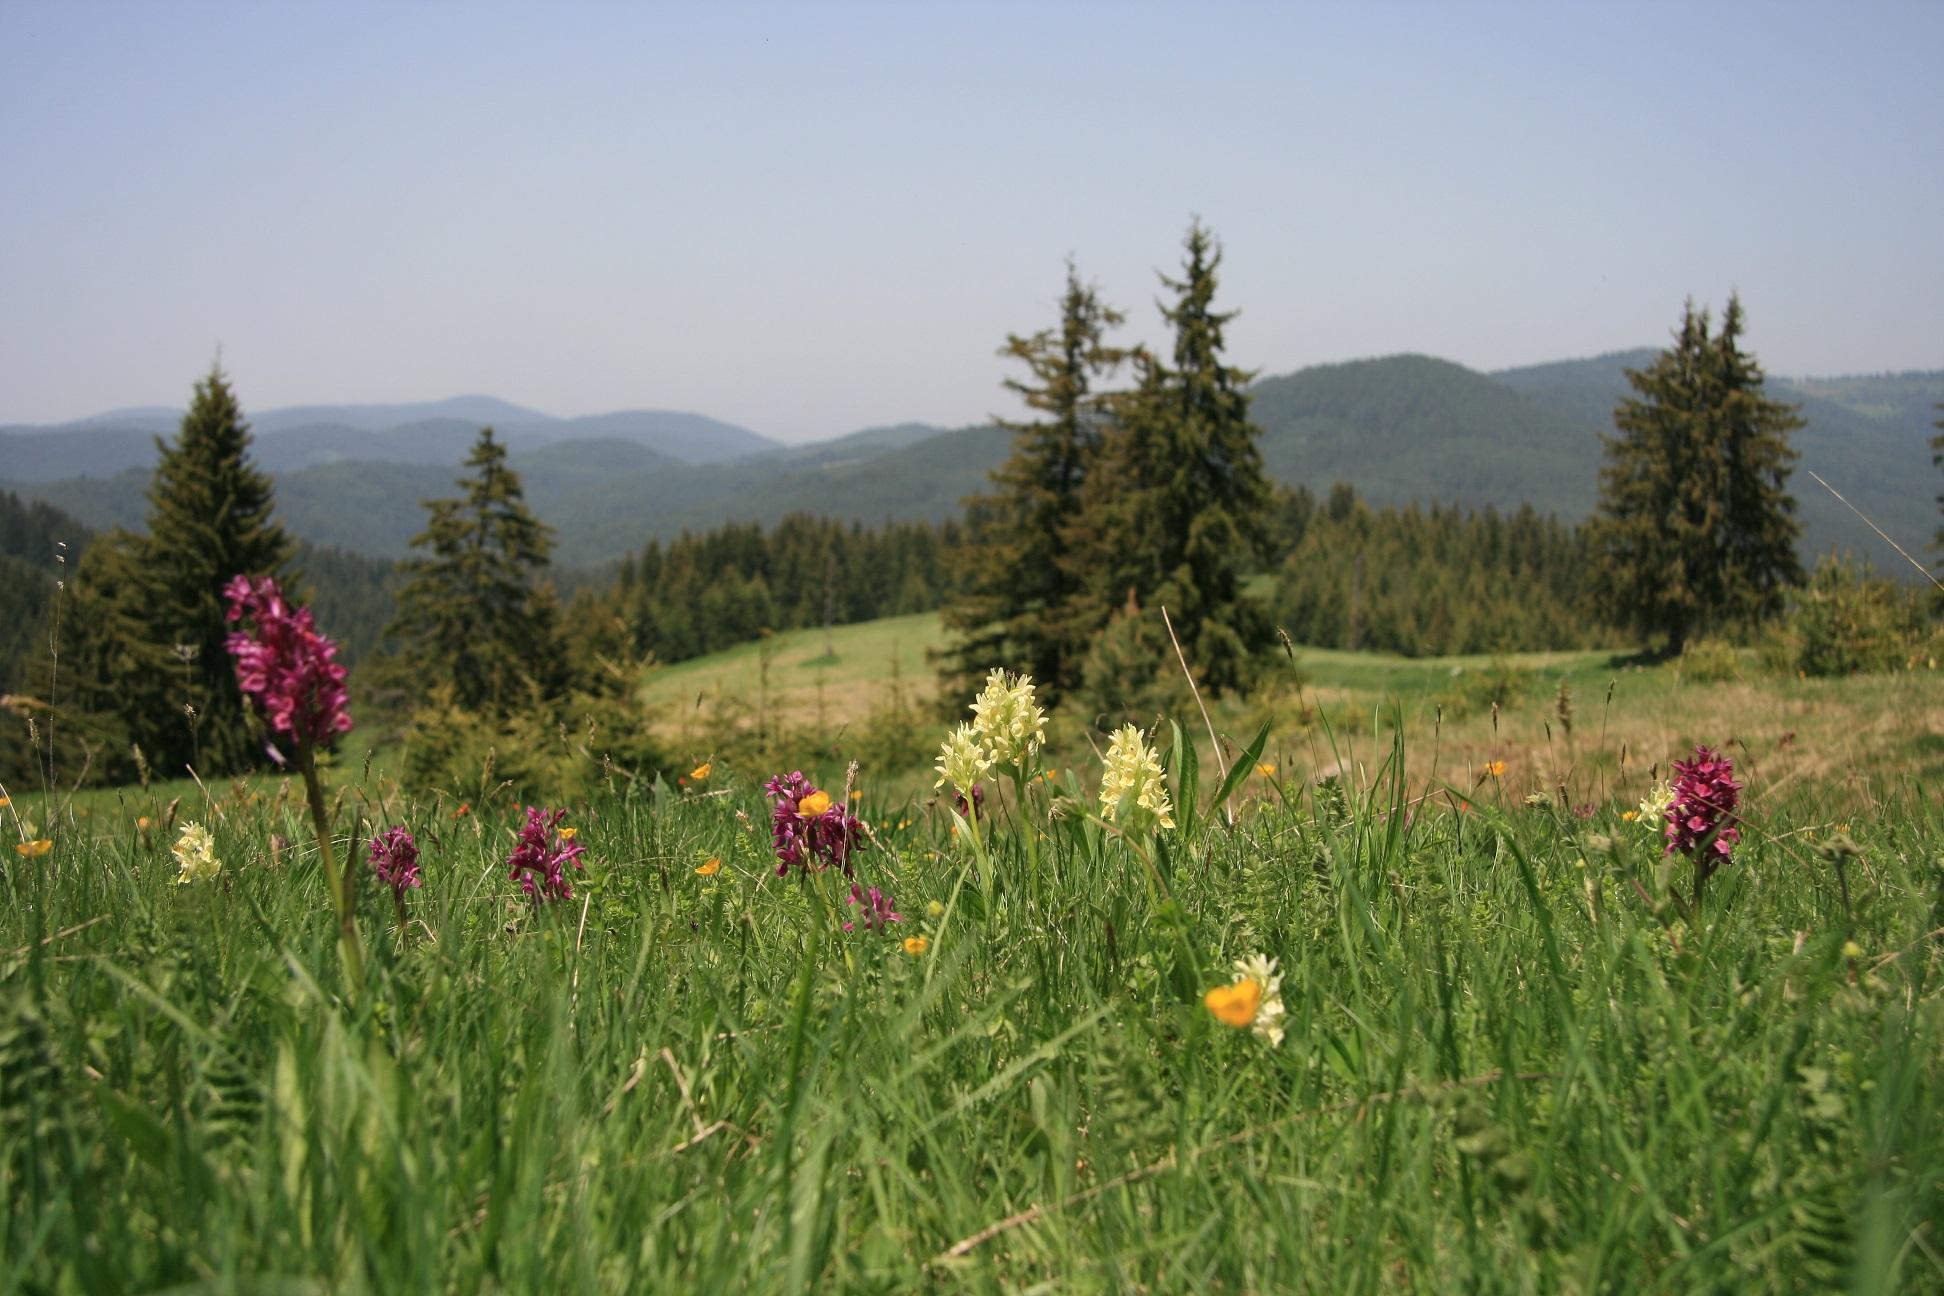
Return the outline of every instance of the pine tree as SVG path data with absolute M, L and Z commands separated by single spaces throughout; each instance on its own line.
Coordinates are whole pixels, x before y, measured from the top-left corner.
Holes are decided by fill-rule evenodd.
M 1259 607 L 1243 594 L 1242 577 L 1267 540 L 1271 494 L 1256 441 L 1261 432 L 1249 421 L 1248 372 L 1223 363 L 1224 328 L 1234 315 L 1213 310 L 1221 251 L 1198 220 L 1186 234 L 1183 277 L 1161 279 L 1175 299 L 1161 311 L 1173 330 L 1172 365 L 1139 354 L 1140 384 L 1119 409 L 1122 415 L 1095 490 L 1089 492 L 1089 524 L 1095 540 L 1087 562 L 1096 575 L 1095 601 L 1118 607 L 1134 589 L 1144 603 L 1167 608 L 1186 654 L 1204 686 L 1217 694 L 1245 683 L 1254 653 L 1268 642 L 1269 623 Z
M 411 665 L 422 693 L 443 683 L 460 707 L 500 714 L 515 706 L 537 685 L 544 694 L 559 674 L 554 661 L 557 605 L 550 591 L 538 591 L 535 578 L 548 567 L 552 530 L 528 510 L 518 474 L 506 465 L 506 447 L 483 428 L 457 482 L 461 497 L 425 501 L 429 524 L 410 544 L 427 555 L 407 562 L 395 620 L 387 632 Z
M 1933 452 L 1933 465 L 1944 469 L 1944 417 L 1940 417 L 1933 425 L 1940 429 L 1940 434 L 1930 440 L 1930 446 Z M 1944 556 L 1944 526 L 1940 526 L 1934 538 L 1934 547 Z M 1944 494 L 1940 494 L 1937 498 L 1940 508 L 1944 508 Z M 1940 402 L 1937 408 L 1944 412 L 1944 402 Z M 1944 568 L 1944 557 L 1940 557 L 1940 566 Z
M 249 463 L 250 432 L 236 397 L 219 365 L 198 383 L 174 443 L 157 440 L 159 462 L 148 491 L 149 513 L 133 585 L 150 644 L 166 646 L 174 656 L 169 673 L 170 714 L 166 718 L 124 710 L 155 769 L 176 776 L 192 762 L 201 774 L 224 774 L 251 767 L 260 755 L 225 645 L 230 628 L 223 589 L 235 575 L 272 576 L 288 584 L 293 542 L 272 518 L 273 494 L 269 477 Z
M 1762 368 L 1740 345 L 1744 311 L 1732 295 L 1718 334 L 1711 332 L 1709 313 L 1687 304 L 1673 344 L 1645 369 L 1627 373 L 1635 395 L 1623 400 L 1613 413 L 1618 436 L 1609 437 L 1592 540 L 1599 557 L 1598 582 L 1614 620 L 1666 638 L 1669 652 L 1678 653 L 1699 630 L 1767 616 L 1779 609 L 1784 591 L 1804 578 L 1794 548 L 1801 529 L 1786 484 L 1796 457 L 1786 434 L 1803 425 L 1793 406 L 1766 398 Z
M 952 656 L 956 687 L 974 682 L 995 665 L 1030 674 L 1050 699 L 1077 685 L 1091 627 L 1077 607 L 1088 580 L 1075 555 L 1083 484 L 1097 453 L 1103 421 L 1114 397 L 1095 388 L 1125 360 L 1126 352 L 1108 345 L 1104 338 L 1124 317 L 1100 301 L 1096 288 L 1083 283 L 1069 260 L 1058 328 L 1009 337 L 999 353 L 1026 366 L 1026 378 L 1006 378 L 1004 386 L 1043 418 L 1022 422 L 994 420 L 1014 434 L 1012 454 L 991 476 L 997 490 L 971 505 L 981 520 L 981 543 L 967 556 L 968 588 L 946 610 L 946 623 L 958 636 Z

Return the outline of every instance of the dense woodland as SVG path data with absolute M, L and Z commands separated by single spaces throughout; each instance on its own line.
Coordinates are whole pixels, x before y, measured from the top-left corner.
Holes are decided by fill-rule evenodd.
M 1593 553 L 1584 528 L 1541 515 L 1528 506 L 1505 516 L 1492 509 L 1474 512 L 1438 506 L 1372 509 L 1341 484 L 1320 504 L 1305 490 L 1290 492 L 1281 502 L 1278 527 L 1285 555 L 1277 566 L 1272 608 L 1275 620 L 1297 643 L 1331 648 L 1383 650 L 1410 656 L 1556 650 L 1619 642 L 1619 633 L 1602 619 L 1586 585 Z

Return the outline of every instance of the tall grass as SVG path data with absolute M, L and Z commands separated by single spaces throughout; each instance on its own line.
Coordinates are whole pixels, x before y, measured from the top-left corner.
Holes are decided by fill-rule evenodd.
M 402 931 L 372 879 L 359 877 L 370 964 L 362 996 L 345 994 L 315 851 L 297 847 L 298 799 L 239 786 L 198 807 L 229 867 L 217 885 L 177 887 L 165 836 L 97 816 L 92 835 L 69 823 L 49 855 L 0 863 L 0 1193 L 0 1290 L 387 1291 L 952 1289 L 1376 1291 L 1913 1290 L 1944 1288 L 1944 888 L 1937 809 L 1910 787 L 1854 836 L 1848 895 L 1804 828 L 1827 823 L 1813 789 L 1768 800 L 1693 926 L 1676 916 L 1655 840 L 1606 804 L 1591 817 L 1458 789 L 1428 800 L 1406 790 L 1400 741 L 1357 783 L 1306 790 L 1248 775 L 1230 828 L 1186 757 L 1172 773 L 1181 829 L 1130 843 L 1099 823 L 1077 778 L 987 803 L 981 870 L 944 804 L 861 802 L 877 838 L 859 868 L 906 916 L 888 935 L 845 931 L 836 875 L 775 877 L 756 770 L 716 770 L 703 795 L 654 784 L 604 789 L 576 812 L 589 867 L 571 903 L 536 910 L 503 875 L 513 808 L 406 801 L 394 788 L 354 785 L 334 809 L 344 857 L 360 861 L 361 810 L 419 833 L 426 874 Z M 1281 960 L 1289 1039 L 1279 1048 L 1216 1022 L 1200 1003 L 1233 957 L 1261 951 Z

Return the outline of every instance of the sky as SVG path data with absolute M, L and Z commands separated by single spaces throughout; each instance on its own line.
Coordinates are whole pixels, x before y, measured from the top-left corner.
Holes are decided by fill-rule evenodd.
M 639 407 L 696 410 L 792 442 L 907 420 L 958 426 L 1009 412 L 1003 339 L 1052 325 L 1068 256 L 1129 319 L 1120 341 L 1165 341 L 1155 299 L 1194 216 L 1220 238 L 1230 360 L 1269 374 L 1352 358 L 1420 351 L 1486 370 L 1665 342 L 1686 298 L 1714 306 L 1740 292 L 1751 346 L 1771 373 L 1797 375 L 1944 368 L 1943 4 L 693 4 L 223 4 L 0 0 L 0 422 L 56 422 L 132 405 L 181 405 L 218 350 L 245 406 L 426 400 L 481 392 L 563 416 Z

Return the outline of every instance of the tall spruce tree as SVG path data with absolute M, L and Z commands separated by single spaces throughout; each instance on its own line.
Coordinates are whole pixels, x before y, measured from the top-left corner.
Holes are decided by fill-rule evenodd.
M 950 665 L 959 686 L 975 681 L 994 665 L 1030 673 L 1050 699 L 1076 686 L 1094 622 L 1079 612 L 1088 577 L 1076 555 L 1083 484 L 1093 464 L 1114 394 L 1097 390 L 1097 383 L 1111 376 L 1128 353 L 1105 342 L 1108 331 L 1124 322 L 1121 314 L 1101 302 L 1096 288 L 1083 282 L 1069 260 L 1058 328 L 1008 337 L 999 354 L 1025 365 L 1025 377 L 1005 379 L 1004 386 L 1040 417 L 1029 421 L 994 420 L 1015 435 L 1011 455 L 991 476 L 996 489 L 970 505 L 980 524 L 980 543 L 967 557 L 967 589 L 946 608 L 945 617 L 956 638 Z
M 1268 642 L 1269 626 L 1265 613 L 1243 593 L 1243 573 L 1257 558 L 1267 535 L 1271 495 L 1249 413 L 1248 372 L 1224 363 L 1224 328 L 1236 314 L 1213 309 L 1222 253 L 1199 220 L 1187 231 L 1182 278 L 1161 277 L 1174 299 L 1160 308 L 1173 330 L 1172 364 L 1138 354 L 1139 384 L 1124 404 L 1101 471 L 1088 495 L 1089 567 L 1094 574 L 1096 606 L 1118 607 L 1135 594 L 1143 606 L 1167 608 L 1186 654 L 1204 686 L 1217 693 L 1245 684 L 1254 653 Z
M 1786 435 L 1803 424 L 1793 406 L 1767 398 L 1761 366 L 1740 344 L 1745 321 L 1739 298 L 1731 296 L 1718 333 L 1711 331 L 1710 314 L 1687 303 L 1673 344 L 1644 369 L 1627 373 L 1635 395 L 1622 400 L 1613 413 L 1618 435 L 1607 438 L 1599 507 L 1592 526 L 1598 584 L 1616 621 L 1665 638 L 1670 653 L 1679 653 L 1694 634 L 1713 627 L 1759 619 L 1779 609 L 1784 591 L 1804 578 L 1795 549 L 1801 526 L 1786 484 L 1797 456 Z
M 427 555 L 407 562 L 395 620 L 387 632 L 409 662 L 420 687 L 446 685 L 460 707 L 503 714 L 535 688 L 545 695 L 558 674 L 554 634 L 556 603 L 535 584 L 549 564 L 552 530 L 528 510 L 518 474 L 506 465 L 506 449 L 489 427 L 481 430 L 458 481 L 461 497 L 425 501 L 429 524 L 410 544 Z
M 169 668 L 170 713 L 166 717 L 124 712 L 154 768 L 171 776 L 193 762 L 200 773 L 229 773 L 252 766 L 260 755 L 225 645 L 230 628 L 223 588 L 235 575 L 272 576 L 288 582 L 293 543 L 273 518 L 272 480 L 249 462 L 250 432 L 237 399 L 219 365 L 195 385 L 192 401 L 173 444 L 157 438 L 159 461 L 148 491 L 147 533 L 141 545 L 134 589 L 151 644 L 166 647 L 174 657 Z M 124 660 L 144 650 L 125 644 L 113 654 Z

